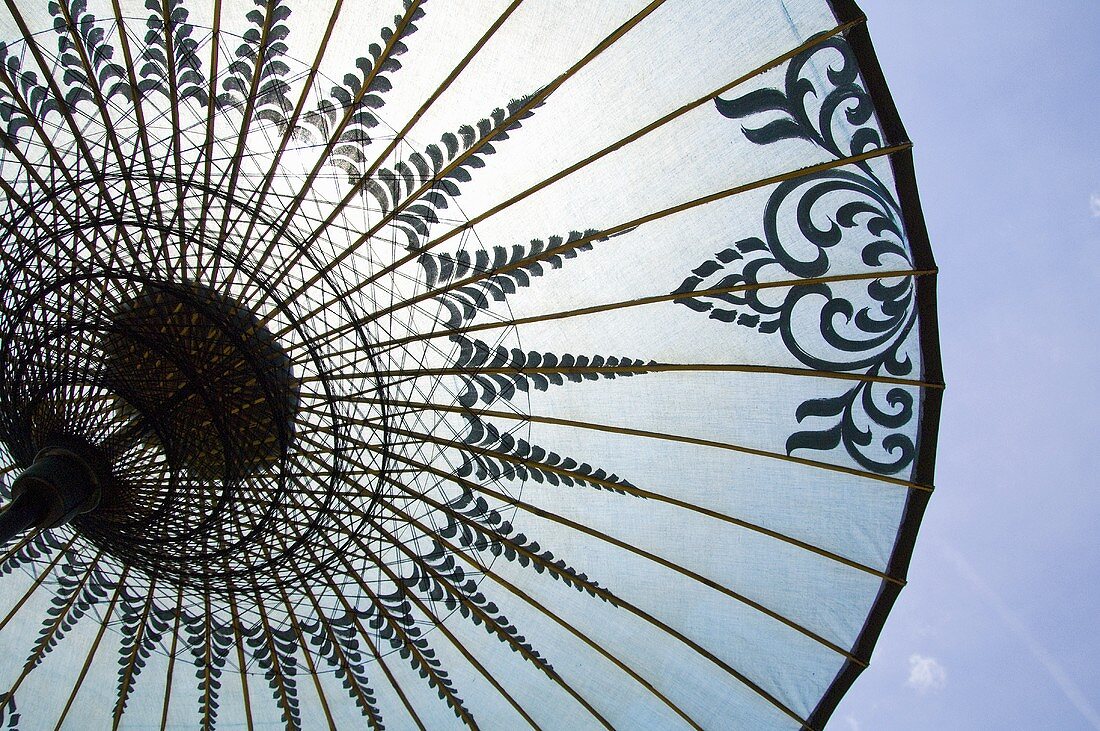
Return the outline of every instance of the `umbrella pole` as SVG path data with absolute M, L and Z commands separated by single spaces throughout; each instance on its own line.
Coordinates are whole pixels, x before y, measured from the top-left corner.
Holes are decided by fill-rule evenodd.
M 68 522 L 76 516 L 94 509 L 99 504 L 100 488 L 95 472 L 83 458 L 73 451 L 57 447 L 49 447 L 40 451 L 31 465 L 12 482 L 12 501 L 0 511 L 0 544 L 6 543 L 20 533 L 30 528 L 41 530 L 58 526 Z

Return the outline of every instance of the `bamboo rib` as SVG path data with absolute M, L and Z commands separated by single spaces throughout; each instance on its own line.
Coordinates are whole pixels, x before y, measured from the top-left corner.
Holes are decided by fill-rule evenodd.
M 459 63 L 453 68 L 449 74 L 427 98 L 365 172 L 358 183 L 350 190 L 307 241 L 307 245 L 318 239 L 321 232 L 331 224 L 362 189 L 370 178 L 435 102 L 454 81 L 519 6 L 522 0 L 513 0 L 509 5 Z
M 60 731 L 63 724 L 89 671 L 94 656 L 98 649 L 123 589 L 130 568 L 125 567 L 122 572 L 114 590 L 111 601 L 99 623 L 99 629 L 88 651 L 79 675 L 55 727 L 55 731 Z
M 179 635 L 183 601 L 183 590 L 180 586 L 177 591 L 177 601 L 172 633 L 172 639 L 169 651 L 161 718 L 160 731 L 166 731 L 167 727 L 174 671 Z
M 112 730 L 116 731 L 120 725 L 123 712 L 131 690 L 131 682 L 133 678 L 135 668 L 141 652 L 142 644 L 147 628 L 147 622 L 153 606 L 156 581 L 155 576 L 151 581 L 134 642 L 133 649 L 126 659 L 122 673 L 122 679 L 119 686 L 119 692 L 112 719 Z
M 712 440 L 682 435 L 546 416 L 519 414 L 508 412 L 468 407 L 420 403 L 382 399 L 363 399 L 367 403 L 379 403 L 410 408 L 417 407 L 453 413 L 462 413 L 561 426 L 676 442 L 749 454 L 755 456 L 769 458 L 865 478 L 929 493 L 933 491 L 933 486 L 845 466 L 739 445 Z
M 493 140 L 500 132 L 504 131 L 538 105 L 542 103 L 559 87 L 659 7 L 666 0 L 652 0 L 648 5 L 608 36 L 565 72 L 526 100 L 518 109 L 475 143 L 458 155 L 419 188 L 385 214 L 380 221 L 365 232 L 350 246 L 329 259 L 322 267 L 289 295 L 288 299 L 295 299 L 310 288 L 391 222 L 407 207 Z M 274 282 L 274 287 L 278 285 L 300 260 L 302 249 L 298 249 L 286 263 L 286 268 Z M 409 260 L 409 257 L 403 257 L 399 262 Z M 387 273 L 385 268 L 377 274 Z
M 573 581 L 585 584 L 585 589 L 611 603 L 627 610 L 683 643 L 693 650 L 719 667 L 781 711 L 800 723 L 805 724 L 805 720 L 784 704 L 746 676 L 682 633 L 627 601 L 594 584 L 581 581 L 573 577 Z M 483 487 L 460 478 L 451 473 L 438 470 L 422 464 L 421 469 L 462 486 L 484 492 Z M 417 496 L 434 507 L 467 521 L 466 517 L 423 495 Z M 535 559 L 536 555 L 512 542 L 513 549 L 527 554 L 529 558 Z M 538 516 L 554 520 L 552 513 L 535 508 L 538 512 L 531 511 Z M 521 507 L 525 506 L 507 495 L 503 497 L 503 501 Z M 509 541 L 505 536 L 497 536 L 501 541 Z M 485 493 L 500 498 L 500 493 Z
M 668 634 L 684 643 L 705 658 L 714 663 L 747 687 L 799 722 L 804 723 L 793 711 L 746 676 L 680 632 L 617 596 L 594 584 L 572 577 L 573 581 L 584 584 L 586 590 L 618 606 L 623 606 Z M 551 513 L 459 477 L 452 473 L 439 470 L 423 463 L 394 455 L 398 459 L 415 465 L 425 472 L 430 473 L 455 484 L 490 496 L 540 517 L 572 527 L 579 525 Z M 470 522 L 469 518 L 426 495 L 409 493 L 413 496 L 463 522 Z M 497 536 L 500 540 L 511 543 L 512 549 L 524 554 L 531 560 L 543 562 L 541 557 L 522 546 L 512 543 L 506 536 Z M 602 539 L 604 535 L 593 529 L 581 531 Z M 843 657 L 851 654 L 841 650 Z M 803 628 L 803 634 L 809 633 Z M 824 647 L 830 645 L 823 642 Z M 627 550 L 634 548 L 626 546 Z M 853 657 L 853 661 L 860 662 Z M 674 563 L 668 562 L 673 567 Z
M 848 651 L 796 622 L 748 597 L 673 561 L 648 551 L 596 529 L 534 505 L 480 483 L 473 482 L 414 459 L 393 454 L 394 459 L 405 462 L 448 481 L 518 508 L 537 517 L 553 522 L 611 545 L 669 569 L 762 613 L 796 631 L 850 661 L 866 665 Z M 419 495 L 418 498 L 434 508 L 452 514 L 445 505 L 425 495 Z
M 252 713 L 246 660 L 244 653 L 245 638 L 241 630 L 240 621 L 234 592 L 229 592 L 228 598 L 233 625 L 234 641 L 237 651 L 238 669 L 242 690 L 242 697 L 247 731 L 253 731 L 254 727 Z
M 140 89 L 135 73 L 134 61 L 130 47 L 128 34 L 120 5 L 118 0 L 112 0 L 113 10 L 129 84 L 133 97 L 132 101 L 138 128 L 138 146 L 142 151 L 146 170 L 151 173 L 154 169 L 148 132 L 143 107 L 143 93 Z M 151 208 L 158 224 L 158 230 L 165 231 L 163 214 L 158 193 L 159 184 L 150 174 L 150 180 L 153 197 Z
M 565 168 L 423 245 L 391 266 L 395 267 L 418 257 L 465 231 L 470 231 L 477 225 L 570 175 L 582 169 L 738 86 L 843 32 L 864 21 L 860 20 L 838 26 L 814 38 L 758 67 L 735 80 L 685 105 L 594 153 L 588 157 Z M 518 263 L 486 272 L 419 295 L 400 304 L 405 306 L 421 299 L 427 299 L 502 272 L 514 269 L 525 263 L 596 240 L 607 234 L 602 233 L 584 237 L 559 249 L 547 251 Z M 372 314 L 371 320 L 388 314 L 393 308 L 386 308 Z M 362 286 L 369 286 L 372 280 L 369 276 Z M 373 277 L 381 276 L 389 272 L 384 270 Z
M 299 190 L 282 215 L 283 222 L 273 235 L 268 246 L 258 258 L 260 268 L 264 265 L 278 242 L 282 240 L 321 170 L 326 163 L 329 155 L 339 142 L 340 138 L 356 111 L 362 98 L 368 93 L 375 80 L 391 56 L 396 46 L 401 40 L 405 31 L 420 8 L 422 0 L 413 0 L 409 4 L 378 58 L 345 110 L 343 117 L 331 133 L 314 166 L 301 185 Z M 273 172 L 278 162 L 278 152 L 271 170 Z M 290 266 L 295 266 L 297 259 Z M 288 128 L 287 139 L 290 133 Z
M 585 481 L 608 489 L 620 491 L 638 497 L 665 503 L 752 531 L 868 574 L 895 585 L 905 586 L 904 580 L 817 546 L 760 525 L 696 504 L 629 484 L 613 482 L 555 467 L 505 453 L 478 447 L 454 440 L 445 440 L 432 436 L 430 440 L 467 452 L 481 454 L 516 464 L 527 466 Z M 351 473 L 361 475 L 383 475 L 380 471 L 364 467 Z M 416 441 L 425 441 L 420 437 L 415 437 Z

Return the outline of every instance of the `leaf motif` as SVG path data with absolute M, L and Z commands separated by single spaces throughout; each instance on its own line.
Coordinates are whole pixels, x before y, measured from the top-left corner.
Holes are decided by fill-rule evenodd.
M 414 153 L 403 163 L 396 163 L 392 169 L 380 168 L 375 176 L 387 182 L 388 187 L 368 185 L 364 188 L 385 215 L 399 208 L 404 209 L 403 215 L 396 216 L 398 228 L 405 240 L 406 249 L 414 250 L 420 247 L 428 237 L 431 224 L 438 222 L 437 211 L 448 209 L 451 199 L 460 195 L 459 183 L 471 180 L 470 170 L 485 166 L 485 162 L 479 155 L 492 155 L 496 150 L 489 141 L 504 141 L 536 112 L 532 109 L 527 110 L 506 125 L 504 123 L 526 105 L 528 97 L 510 101 L 504 108 L 497 108 L 475 125 L 464 125 L 455 133 L 444 134 L 440 144 L 429 145 L 422 153 Z M 478 152 L 469 156 L 444 175 L 441 171 L 475 146 L 479 146 Z M 422 194 L 417 192 L 429 183 L 430 189 Z M 415 193 L 416 201 L 407 201 Z M 351 181 L 358 182 L 359 175 Z
M 365 671 L 366 659 L 359 646 L 359 630 L 351 616 L 345 615 L 318 620 L 301 619 L 300 623 L 304 633 L 310 640 L 315 652 L 334 669 L 334 674 L 340 681 L 374 731 L 384 731 L 385 727 L 376 696 Z
M 551 551 L 543 550 L 539 543 L 519 532 L 481 497 L 475 495 L 468 488 L 464 488 L 463 493 L 448 503 L 447 524 L 439 529 L 439 536 L 456 541 L 462 547 L 503 557 L 537 573 L 544 573 L 570 587 L 610 603 L 614 603 L 610 593 L 586 575 L 554 556 Z M 460 516 L 457 520 L 452 512 Z

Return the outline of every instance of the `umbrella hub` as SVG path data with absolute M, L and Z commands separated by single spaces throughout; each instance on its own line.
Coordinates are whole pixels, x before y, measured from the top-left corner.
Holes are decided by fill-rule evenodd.
M 206 286 L 190 283 L 149 283 L 114 307 L 94 333 L 95 348 L 84 352 L 80 363 L 52 364 L 55 370 L 33 394 L 22 394 L 23 440 L 6 438 L 14 453 L 34 451 L 35 457 L 13 484 L 12 495 L 25 527 L 50 528 L 70 521 L 80 533 L 125 562 L 190 584 L 231 581 L 232 576 L 253 574 L 278 562 L 288 533 L 302 530 L 301 513 L 317 512 L 318 505 L 288 507 L 285 460 L 294 438 L 300 390 L 287 353 L 263 320 L 242 304 Z

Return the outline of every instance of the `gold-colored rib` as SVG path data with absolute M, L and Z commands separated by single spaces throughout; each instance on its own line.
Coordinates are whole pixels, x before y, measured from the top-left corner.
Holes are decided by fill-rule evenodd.
M 586 644 L 627 674 L 655 697 L 661 701 L 697 731 L 703 731 L 701 726 L 655 687 L 617 657 L 529 595 L 493 571 L 474 556 L 466 552 L 404 511 L 393 505 L 387 505 L 387 509 L 439 542 L 452 553 L 465 561 L 476 570 L 487 576 L 553 621 Z M 396 483 L 392 478 L 387 478 L 387 482 Z M 593 710 L 585 703 L 586 709 Z M 403 484 L 402 489 L 409 490 Z
M 691 111 L 761 74 L 775 68 L 798 55 L 815 47 L 835 36 L 846 32 L 864 21 L 860 20 L 840 25 L 759 66 L 734 80 L 654 121 L 625 137 L 576 163 L 565 168 L 534 185 L 428 242 L 414 253 L 418 256 L 440 245 L 453 237 L 466 231 L 564 178 L 582 169 Z M 473 278 L 446 288 L 446 291 L 477 280 Z M 434 296 L 438 291 L 428 296 Z
M 541 731 L 541 728 L 523 707 L 464 645 L 450 630 L 442 619 L 431 610 L 415 592 L 405 590 L 401 593 L 414 604 L 451 643 L 474 669 L 478 671 L 519 715 L 526 721 L 531 728 Z M 403 587 L 401 580 L 386 563 L 357 538 L 356 542 L 365 553 L 393 583 L 397 587 Z M 610 725 L 597 713 L 594 717 L 603 723 L 606 728 L 611 729 Z M 512 643 L 518 652 L 522 646 Z M 399 541 L 396 545 L 400 548 L 406 549 Z M 460 591 L 454 590 L 456 596 L 461 597 Z M 425 563 L 420 567 L 430 569 Z M 406 556 L 412 553 L 405 549 Z M 491 621 L 486 617 L 482 621 Z M 465 602 L 467 606 L 472 606 Z
M 244 150 L 249 134 L 257 97 L 256 93 L 263 70 L 268 60 L 266 56 L 270 40 L 270 33 L 274 18 L 274 5 L 267 5 L 259 41 L 256 50 L 255 61 L 239 129 L 237 133 L 235 150 L 228 165 L 229 181 L 225 196 L 226 201 L 233 201 L 237 184 L 241 171 Z M 225 240 L 232 206 L 227 203 L 221 219 L 217 239 L 219 243 Z M 223 247 L 219 245 L 216 250 L 211 265 L 207 270 L 216 274 L 220 268 Z M 223 173 L 222 182 L 226 178 Z
M 166 674 L 165 688 L 162 707 L 160 730 L 166 731 L 167 727 L 176 656 L 179 636 L 181 618 L 183 611 L 183 588 L 179 587 L 177 591 L 177 601 L 172 633 L 172 638 L 168 658 L 168 666 Z
M 344 653 L 343 647 L 331 625 L 328 621 L 312 589 L 311 584 L 301 573 L 296 564 L 291 566 L 299 578 L 301 589 L 310 601 L 318 618 L 319 625 L 323 627 L 337 657 L 338 662 L 345 668 L 345 672 L 350 672 L 350 664 Z M 372 705 L 364 695 L 359 682 L 353 677 L 349 677 L 350 690 L 354 692 L 363 711 L 367 715 L 371 727 L 377 729 L 381 726 L 381 720 L 374 715 Z
M 176 209 L 173 216 L 178 226 L 178 233 L 181 243 L 186 240 L 186 223 L 185 219 L 186 209 L 183 190 L 183 178 L 181 154 L 181 132 L 179 116 L 179 107 L 180 103 L 176 70 L 175 47 L 173 36 L 174 27 L 168 0 L 161 0 L 161 9 L 166 57 L 166 69 L 169 86 L 170 117 L 172 132 L 172 142 L 171 146 L 176 182 Z M 181 250 L 180 256 L 181 262 L 185 257 Z
M 929 493 L 933 491 L 933 486 L 841 465 L 818 461 L 719 441 L 669 433 L 546 416 L 521 414 L 511 412 L 405 401 L 395 401 L 384 399 L 363 399 L 363 403 L 377 403 L 405 407 L 493 417 L 511 420 L 525 421 L 667 441 L 719 449 L 779 460 L 882 482 Z
M 138 144 L 142 152 L 152 195 L 151 207 L 158 224 L 158 230 L 163 232 L 165 228 L 159 194 L 159 184 L 156 179 L 151 153 L 151 146 L 143 106 L 143 93 L 139 87 L 135 72 L 135 65 L 119 0 L 112 0 L 113 9 L 128 80 L 132 96 L 132 103 L 138 128 Z
M 371 87 L 393 52 L 397 44 L 401 41 L 405 31 L 415 15 L 419 11 L 422 0 L 413 0 L 409 4 L 368 75 L 346 108 L 342 119 L 334 129 L 310 172 L 302 183 L 300 189 L 281 215 L 283 222 L 271 238 L 271 242 L 258 259 L 258 268 L 262 268 L 275 248 L 275 244 L 282 239 L 322 168 L 327 164 L 328 157 L 339 142 L 341 136 L 355 113 L 362 98 L 369 93 Z
M 570 580 L 584 586 L 585 590 L 617 606 L 627 610 L 678 640 L 726 672 L 781 711 L 800 723 L 805 724 L 805 720 L 775 697 L 742 673 L 681 632 L 629 602 L 586 580 L 571 575 Z M 529 511 L 538 516 L 554 521 L 559 517 L 547 511 L 525 504 L 520 501 L 459 477 L 450 472 L 439 470 L 429 465 L 394 454 L 393 458 L 419 466 L 422 471 L 433 474 L 457 485 L 489 495 Z M 417 498 L 437 509 L 459 517 L 468 523 L 470 519 L 425 495 L 415 494 Z M 512 542 L 506 536 L 496 535 L 498 539 L 508 543 L 515 549 L 531 558 L 534 554 Z M 598 536 L 598 531 L 592 531 Z
M 779 622 L 845 658 L 862 666 L 867 665 L 840 646 L 766 606 L 707 577 L 666 558 L 645 550 L 594 528 L 526 502 L 483 484 L 462 479 L 424 463 L 401 455 L 393 454 L 391 458 L 412 464 L 426 471 L 523 510 L 528 513 L 590 536 L 669 569 L 747 606 Z M 421 440 L 462 449 L 461 443 L 440 439 L 390 426 L 393 433 L 411 436 Z M 441 506 L 423 495 L 422 500 L 441 510 Z
M 247 731 L 253 731 L 254 727 L 250 697 L 246 659 L 244 653 L 245 638 L 242 629 L 237 607 L 234 591 L 229 591 L 228 596 L 233 626 L 234 642 L 236 646 L 238 663 L 238 671 L 242 688 L 242 697 Z
M 206 132 L 203 144 L 203 181 L 211 181 L 212 171 L 214 136 L 214 123 L 217 101 L 217 79 L 219 71 L 220 45 L 220 29 L 222 0 L 215 0 L 212 33 L 210 43 L 211 47 L 210 74 L 208 81 Z M 206 249 L 206 224 L 212 189 L 204 186 L 198 227 L 200 252 Z M 196 265 L 196 275 L 199 270 Z
M 125 661 L 122 680 L 119 687 L 119 693 L 113 714 L 112 727 L 113 731 L 117 730 L 121 722 L 123 712 L 132 687 L 131 682 L 136 665 L 141 653 L 143 641 L 146 633 L 148 619 L 153 606 L 156 581 L 155 577 L 151 579 L 149 589 L 137 630 L 132 651 Z
M 697 364 L 641 362 L 636 364 L 625 365 L 530 367 L 525 366 L 424 368 L 383 370 L 351 374 L 339 374 L 348 377 L 410 377 L 472 376 L 481 375 L 530 376 L 534 375 L 593 376 L 639 375 L 658 373 L 742 373 L 769 374 L 854 381 L 868 383 L 889 384 L 941 390 L 945 385 L 916 379 L 845 372 L 746 364 L 701 363 Z M 302 382 L 320 381 L 327 377 L 302 378 Z
M 76 540 L 75 532 L 63 547 L 56 549 L 56 554 L 49 564 L 37 574 L 32 584 L 4 618 L 0 622 L 0 632 L 4 629 L 7 625 L 18 613 L 33 594 L 53 571 L 59 562 L 68 552 Z M 5 562 L 37 534 L 30 532 L 11 550 L 6 554 L 0 564 Z
M 798 539 L 733 516 L 683 500 L 640 488 L 631 484 L 616 482 L 591 476 L 506 453 L 461 442 L 403 430 L 394 430 L 399 434 L 403 433 L 414 438 L 450 447 L 473 454 L 477 454 L 540 470 L 593 484 L 606 489 L 617 491 L 671 505 L 752 531 L 868 574 L 887 582 L 904 587 L 905 581 L 874 568 Z
M 55 731 L 60 730 L 87 675 L 94 656 L 97 651 L 123 589 L 130 567 L 124 567 L 112 596 L 110 603 L 99 624 L 99 629 L 87 654 L 79 675 L 60 716 L 55 727 Z
M 360 324 L 371 322 L 403 308 L 488 278 L 519 269 L 555 255 L 573 251 L 579 248 L 628 231 L 651 222 L 750 191 L 809 176 L 829 170 L 904 151 L 911 148 L 911 143 L 879 148 L 866 152 L 786 172 L 733 187 L 660 210 L 576 239 L 500 267 L 496 267 L 469 277 L 409 298 L 398 304 L 376 310 L 364 318 Z M 419 258 L 424 249 L 419 249 L 412 254 Z M 358 284 L 350 291 L 356 291 L 365 285 Z
M 523 657 L 545 673 L 576 700 L 608 729 L 612 727 L 587 700 L 561 678 L 555 671 L 543 664 L 538 663 L 528 649 L 505 632 L 497 631 L 496 636 L 505 642 Z M 434 568 L 426 564 L 421 564 L 421 568 L 428 571 L 439 581 L 451 590 L 456 599 L 482 620 L 487 628 L 499 628 L 495 621 L 480 607 L 475 604 L 447 579 Z M 373 528 L 389 540 L 391 544 L 415 562 L 420 558 L 379 523 L 367 516 Z M 352 533 L 350 537 L 360 549 L 372 556 L 374 561 L 380 565 L 384 563 L 362 540 L 359 535 Z M 341 493 L 336 496 L 351 505 Z M 435 533 L 425 533 L 434 537 Z M 526 714 L 520 711 L 526 719 Z M 503 690 L 498 688 L 507 697 Z M 412 517 L 402 513 L 406 517 Z
M 327 698 L 322 686 L 317 668 L 313 660 L 309 645 L 299 624 L 296 612 L 290 601 L 283 585 L 279 582 L 278 589 L 299 644 L 318 697 L 330 731 L 337 731 Z M 270 560 L 270 555 L 265 545 L 263 548 L 264 553 Z
M 34 34 L 31 33 L 20 10 L 13 0 L 5 0 L 10 12 L 18 27 L 26 45 L 34 57 L 53 96 L 58 103 L 57 108 L 63 116 L 83 159 L 92 175 L 100 194 L 99 203 L 106 206 L 116 220 L 122 218 L 110 193 L 106 188 L 103 171 L 95 166 L 96 159 L 85 141 L 84 137 L 71 112 L 48 64 Z M 56 149 L 47 135 L 42 138 L 49 149 L 56 153 Z M 137 251 L 127 235 L 123 235 L 131 252 Z M 62 170 L 67 173 L 68 165 L 62 164 Z
M 287 121 L 278 147 L 272 157 L 272 161 L 263 179 L 253 207 L 258 214 L 250 217 L 245 232 L 239 239 L 241 252 L 246 251 L 264 203 L 268 194 L 283 155 L 297 128 L 298 122 L 318 74 L 320 65 L 327 50 L 343 4 L 343 0 L 335 0 L 326 28 L 313 62 L 310 67 L 297 102 L 290 117 Z M 383 52 L 383 57 L 376 65 L 380 68 L 391 51 L 392 43 L 388 43 Z M 230 272 L 227 282 L 231 287 L 238 270 L 234 268 Z M 262 259 L 255 269 L 261 270 L 264 263 Z M 303 187 L 307 187 L 313 182 L 311 178 Z M 369 79 L 373 82 L 375 71 Z M 396 32 L 391 40 L 398 38 Z M 326 156 L 331 148 L 326 148 Z
M 376 171 L 428 110 L 461 73 L 517 8 L 523 0 L 513 0 L 509 5 L 465 56 L 451 71 L 448 75 L 426 99 L 370 166 L 365 170 L 360 179 L 348 192 L 321 224 L 311 234 L 306 243 L 308 245 L 318 239 L 323 231 L 338 217 L 340 213 L 363 189 Z
M 63 14 L 71 41 L 78 54 L 96 106 L 102 120 L 112 152 L 126 191 L 136 215 L 140 215 L 140 207 L 135 189 L 132 184 L 129 167 L 124 156 L 107 103 L 96 80 L 97 76 L 76 26 L 65 2 L 59 2 L 57 6 Z M 143 241 L 147 241 L 147 234 L 143 231 L 141 235 Z
M 47 651 L 51 648 L 53 639 L 68 616 L 73 606 L 80 597 L 85 585 L 96 569 L 102 550 L 99 550 L 95 557 L 85 568 L 84 573 L 69 599 L 65 601 L 55 617 L 47 626 L 46 630 L 38 641 L 39 647 L 26 662 L 21 673 L 8 691 L 8 697 L 13 696 L 22 683 L 30 673 L 43 659 Z
M 420 731 L 428 731 L 386 662 L 383 655 L 372 639 L 367 629 L 363 627 L 358 615 L 348 601 L 340 587 L 336 585 L 328 572 L 322 572 L 324 578 L 334 593 L 339 599 L 344 610 L 355 626 L 359 637 L 363 640 L 386 677 L 391 687 L 395 692 L 412 720 Z M 294 569 L 301 579 L 306 579 L 295 564 Z
M 493 140 L 500 132 L 505 130 L 547 99 L 559 87 L 633 28 L 661 5 L 666 0 L 653 0 L 602 41 L 566 71 L 530 97 L 510 115 L 471 146 L 457 156 L 411 194 L 398 203 L 375 224 L 343 250 L 333 256 L 289 295 L 289 299 L 295 299 L 310 288 L 391 222 L 404 210 Z M 274 283 L 276 287 L 294 267 L 303 254 L 299 248 Z M 414 252 L 365 279 L 370 280 L 386 273 L 388 269 L 419 255 Z

